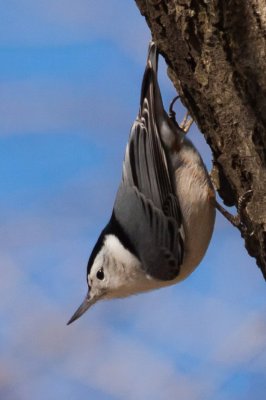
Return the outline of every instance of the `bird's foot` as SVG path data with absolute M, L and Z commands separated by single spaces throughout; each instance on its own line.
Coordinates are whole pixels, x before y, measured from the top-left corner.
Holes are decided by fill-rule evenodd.
M 245 230 L 247 230 L 247 228 L 242 221 L 246 208 L 247 204 L 250 200 L 252 196 L 253 192 L 252 190 L 249 190 L 243 194 L 240 198 L 238 202 L 237 211 L 237 215 L 235 215 L 235 216 L 230 213 L 222 206 L 216 201 L 215 204 L 216 207 L 221 213 L 231 224 L 240 229 L 241 228 Z
M 171 102 L 169 106 L 169 110 L 168 112 L 169 118 L 173 120 L 175 123 L 176 121 L 176 117 L 175 119 L 176 114 L 174 110 L 173 111 L 173 107 L 175 103 L 180 97 L 178 94 L 177 96 L 175 96 L 173 100 Z
M 176 125 L 185 133 L 187 133 L 189 130 L 191 126 L 194 121 L 192 118 L 189 118 L 189 112 L 186 112 L 186 113 L 180 125 L 177 123 L 176 118 L 176 114 L 174 110 L 173 109 L 174 103 L 175 105 L 176 100 L 180 98 L 180 96 L 176 96 L 171 102 L 169 108 L 169 113 L 168 111 L 169 118 L 173 120 Z
M 186 133 L 188 132 L 190 128 L 194 121 L 193 118 L 189 118 L 189 112 L 187 111 L 180 125 L 180 128 Z

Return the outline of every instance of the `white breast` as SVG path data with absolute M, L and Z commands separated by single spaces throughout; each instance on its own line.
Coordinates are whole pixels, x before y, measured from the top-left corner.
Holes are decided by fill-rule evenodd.
M 179 275 L 176 282 L 186 278 L 196 267 L 199 264 L 207 250 L 212 235 L 215 219 L 215 193 L 208 174 L 202 161 L 200 156 L 192 144 L 188 141 L 188 145 L 183 147 L 179 155 L 179 164 L 175 173 L 177 193 L 182 213 L 185 236 L 184 248 L 185 246 L 184 258 Z

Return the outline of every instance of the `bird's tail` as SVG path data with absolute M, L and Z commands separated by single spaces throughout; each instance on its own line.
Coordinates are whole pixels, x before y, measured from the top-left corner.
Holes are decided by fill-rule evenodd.
M 155 42 L 151 41 L 149 44 L 147 62 L 146 67 L 143 78 L 141 91 L 140 104 L 140 114 L 143 109 L 144 103 L 146 98 L 152 104 L 155 109 L 156 116 L 161 116 L 165 113 L 162 100 L 160 89 L 158 83 L 157 77 L 158 65 L 158 49 Z
M 156 125 L 158 133 L 163 144 L 168 150 L 180 148 L 180 141 L 182 138 L 180 132 L 177 132 L 177 128 L 174 123 L 169 117 L 164 108 L 160 89 L 157 77 L 158 65 L 158 49 L 155 43 L 152 40 L 149 44 L 147 62 L 143 78 L 141 92 L 139 117 L 144 116 L 147 102 L 149 103 L 149 108 L 151 113 L 150 117 L 153 118 L 154 122 Z

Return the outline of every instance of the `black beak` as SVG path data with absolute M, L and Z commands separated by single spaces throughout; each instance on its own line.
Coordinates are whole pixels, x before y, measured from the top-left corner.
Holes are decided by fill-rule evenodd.
M 70 319 L 67 324 L 68 325 L 69 325 L 82 316 L 97 300 L 97 298 L 93 298 L 89 295 L 91 294 L 89 292 L 86 297 L 82 303 Z

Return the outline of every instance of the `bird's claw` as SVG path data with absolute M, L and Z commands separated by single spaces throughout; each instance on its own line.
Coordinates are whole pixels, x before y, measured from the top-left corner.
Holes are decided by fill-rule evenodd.
M 169 110 L 168 114 L 170 119 L 172 119 L 177 126 L 182 129 L 183 132 L 186 133 L 188 132 L 191 126 L 194 121 L 192 118 L 189 118 L 189 112 L 187 111 L 180 125 L 178 125 L 178 124 L 175 117 L 176 115 L 175 110 L 174 112 L 173 107 L 177 99 L 181 98 L 180 97 L 178 94 L 171 102 L 169 106 Z
M 252 190 L 249 190 L 243 194 L 240 198 L 238 202 L 237 211 L 237 215 L 233 215 L 226 210 L 216 201 L 216 207 L 229 222 L 243 232 L 243 231 L 246 233 L 248 229 L 246 225 L 243 221 L 244 220 L 244 216 L 247 204 L 250 200 L 252 196 L 253 192 Z
M 187 111 L 180 125 L 180 128 L 186 133 L 188 132 L 190 128 L 194 121 L 193 118 L 189 118 L 189 112 Z
M 173 100 L 171 102 L 169 106 L 169 109 L 168 114 L 170 119 L 174 120 L 175 123 L 176 121 L 176 117 L 175 119 L 176 114 L 174 110 L 173 111 L 173 107 L 175 103 L 180 97 L 178 94 L 177 96 L 175 96 Z
M 245 212 L 247 204 L 250 201 L 253 194 L 253 190 L 248 190 L 241 196 L 238 202 L 238 215 L 239 213 L 240 217 L 243 216 L 243 212 Z

